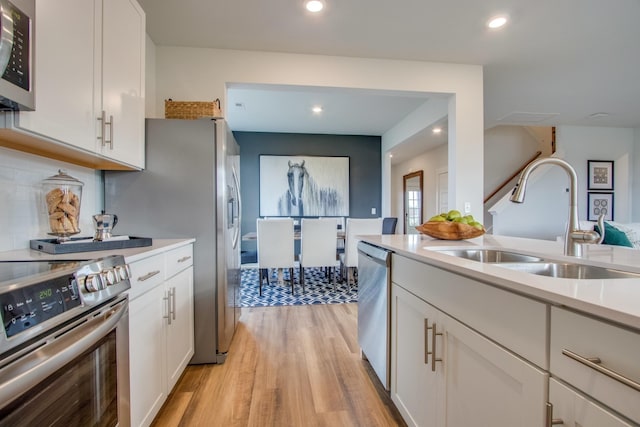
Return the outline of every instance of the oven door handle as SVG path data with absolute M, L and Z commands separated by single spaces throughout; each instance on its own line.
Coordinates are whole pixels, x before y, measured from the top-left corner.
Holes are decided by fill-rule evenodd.
M 98 315 L 92 314 L 93 318 L 54 340 L 31 352 L 0 370 L 0 401 L 3 407 L 7 405 L 60 369 L 93 346 L 113 330 L 128 310 L 128 300 L 125 299 Z

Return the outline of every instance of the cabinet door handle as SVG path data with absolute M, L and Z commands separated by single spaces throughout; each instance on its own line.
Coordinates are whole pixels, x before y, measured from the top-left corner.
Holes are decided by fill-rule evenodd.
M 176 288 L 172 286 L 171 290 L 172 304 L 172 308 L 171 312 L 172 316 L 172 320 L 175 320 L 176 318 Z
M 598 358 L 587 358 L 566 349 L 562 349 L 562 354 L 570 358 L 615 380 L 637 391 L 640 391 L 640 383 L 628 378 L 621 374 L 611 369 L 601 365 L 601 360 Z
M 100 122 L 101 132 L 100 136 L 97 137 L 97 139 L 101 140 L 101 146 L 105 147 L 106 143 L 106 112 L 102 109 L 101 116 L 96 119 Z
M 190 256 L 185 256 L 177 260 L 178 263 L 181 263 L 187 261 L 193 257 Z
M 426 317 L 424 320 L 424 364 L 428 366 L 428 359 L 430 354 L 431 354 L 428 350 L 428 330 L 432 329 L 428 326 L 428 320 Z
M 551 427 L 554 425 L 560 425 L 564 424 L 563 420 L 561 419 L 554 419 L 553 416 L 553 406 L 550 402 L 546 402 L 546 421 L 545 426 L 547 427 Z
M 432 353 L 431 351 L 432 357 L 432 372 L 436 372 L 436 362 L 443 362 L 442 358 L 437 358 L 436 355 L 436 337 L 438 336 L 442 336 L 443 334 L 442 332 L 438 333 L 436 328 L 436 324 L 435 321 L 432 325 Z
M 109 140 L 105 140 L 104 143 L 105 145 L 108 144 L 110 145 L 110 149 L 113 150 L 114 146 L 114 122 L 113 115 L 109 115 L 109 121 L 104 123 L 109 126 Z
M 138 277 L 137 280 L 138 281 L 140 282 L 145 281 L 156 275 L 160 273 L 160 270 L 156 270 L 151 272 L 150 272 L 145 275 Z
M 168 290 L 164 297 L 163 296 L 163 300 L 167 302 L 167 315 L 162 317 L 167 319 L 167 324 L 171 326 L 172 320 L 171 311 L 171 290 Z

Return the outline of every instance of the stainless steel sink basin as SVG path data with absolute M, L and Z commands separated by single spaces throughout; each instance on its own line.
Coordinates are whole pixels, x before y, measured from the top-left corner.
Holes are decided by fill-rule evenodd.
M 441 253 L 483 263 L 488 263 L 520 272 L 556 278 L 581 279 L 604 279 L 633 278 L 640 279 L 640 274 L 601 267 L 569 262 L 556 261 L 510 251 L 495 249 L 444 249 L 435 251 Z
M 497 264 L 501 267 L 532 274 L 557 278 L 582 279 L 604 279 L 627 278 L 640 278 L 640 274 L 638 274 L 600 267 L 580 264 L 556 262 L 549 262 L 529 263 L 531 262 L 517 263 L 505 263 Z
M 453 249 L 451 250 L 437 250 L 437 252 L 484 263 L 529 263 L 542 261 L 542 258 L 513 252 L 494 249 Z

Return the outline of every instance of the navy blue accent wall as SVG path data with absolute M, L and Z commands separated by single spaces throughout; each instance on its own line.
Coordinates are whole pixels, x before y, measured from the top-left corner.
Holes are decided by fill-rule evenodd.
M 259 155 L 349 156 L 350 160 L 350 187 L 349 196 L 350 216 L 360 218 L 380 217 L 381 208 L 381 138 L 377 136 L 364 136 L 280 133 L 234 132 L 234 136 L 240 147 L 240 172 L 242 204 L 242 217 L 241 230 L 242 234 L 256 230 L 256 219 L 259 215 Z M 254 251 L 256 247 L 255 242 L 242 241 L 242 250 Z M 371 208 L 376 208 L 376 215 L 371 214 Z

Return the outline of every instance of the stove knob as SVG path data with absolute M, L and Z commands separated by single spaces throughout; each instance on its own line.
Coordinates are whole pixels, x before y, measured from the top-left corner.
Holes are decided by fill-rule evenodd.
M 126 266 L 124 265 L 119 265 L 115 267 L 116 276 L 117 275 L 120 281 L 128 279 L 129 277 Z
M 89 292 L 96 292 L 105 288 L 104 283 L 102 277 L 98 274 L 91 274 L 85 277 L 84 283 L 85 289 Z
M 119 279 L 113 269 L 107 269 L 109 270 L 105 270 L 101 273 L 105 280 L 107 286 L 109 286 L 113 285 L 119 281 Z

